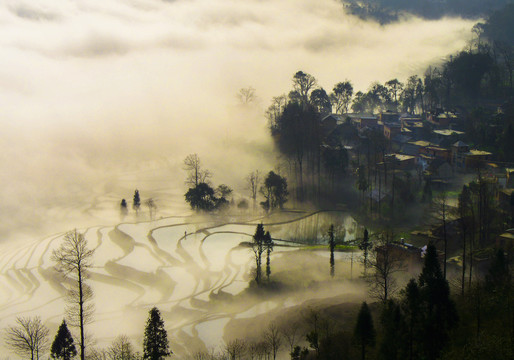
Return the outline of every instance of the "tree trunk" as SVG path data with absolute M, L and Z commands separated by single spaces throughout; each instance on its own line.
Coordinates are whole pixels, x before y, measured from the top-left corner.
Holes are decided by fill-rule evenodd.
M 81 355 L 80 353 L 81 360 L 85 360 L 85 346 L 84 323 L 84 311 L 83 307 L 84 303 L 83 284 L 82 277 L 82 272 L 80 266 L 79 266 L 77 271 L 78 273 L 79 298 L 79 310 L 80 332 L 80 345 Z

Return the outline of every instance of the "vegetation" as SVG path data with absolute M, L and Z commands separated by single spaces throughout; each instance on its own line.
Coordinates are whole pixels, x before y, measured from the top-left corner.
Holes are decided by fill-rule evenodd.
M 50 357 L 53 359 L 70 360 L 77 355 L 77 351 L 75 347 L 73 338 L 66 324 L 64 319 L 59 328 L 51 347 Z
M 167 333 L 164 327 L 164 322 L 161 317 L 160 312 L 155 306 L 149 311 L 149 315 L 145 329 L 143 347 L 143 360 L 161 360 L 173 353 L 169 348 Z
M 85 329 L 85 325 L 92 320 L 93 312 L 93 304 L 91 303 L 93 296 L 93 292 L 90 286 L 86 282 L 88 275 L 88 271 L 91 267 L 94 250 L 90 250 L 84 235 L 74 230 L 65 234 L 63 241 L 59 249 L 55 250 L 52 254 L 52 260 L 56 262 L 57 268 L 65 277 L 71 280 L 72 286 L 68 291 L 67 299 L 69 304 L 66 310 L 66 314 L 69 321 L 70 325 L 78 327 L 80 331 L 80 354 L 81 360 L 85 360 L 86 356 Z
M 28 357 L 32 360 L 39 360 L 40 358 L 46 350 L 48 345 L 48 329 L 44 326 L 39 317 L 31 318 L 18 317 L 16 321 L 18 325 L 7 327 L 5 334 L 6 345 L 14 352 L 20 356 L 24 357 Z

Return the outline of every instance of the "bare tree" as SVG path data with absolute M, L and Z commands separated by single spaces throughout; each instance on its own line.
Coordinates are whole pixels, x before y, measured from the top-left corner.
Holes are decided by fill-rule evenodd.
M 272 322 L 273 323 L 270 323 L 267 329 L 264 334 L 264 338 L 267 343 L 268 343 L 273 355 L 273 360 L 275 360 L 282 343 L 282 338 L 279 329 L 276 324 Z
M 109 360 L 135 360 L 135 355 L 134 350 L 129 338 L 125 335 L 120 335 L 114 339 L 107 351 Z
M 202 183 L 206 183 L 211 176 L 211 173 L 207 170 L 201 168 L 201 162 L 199 156 L 195 153 L 193 154 L 189 154 L 184 160 L 184 168 L 188 173 L 186 181 L 186 184 L 194 187 L 198 186 L 198 184 Z
M 150 217 L 150 220 L 153 220 L 153 217 L 157 208 L 153 199 L 151 198 L 149 198 L 145 203 L 148 208 Z
M 248 88 L 241 88 L 237 94 L 237 97 L 241 103 L 241 104 L 246 105 L 251 103 L 255 101 L 256 99 L 255 89 L 253 87 L 249 86 Z
M 442 229 L 442 233 L 444 245 L 443 273 L 444 278 L 446 279 L 446 275 L 447 251 L 447 241 L 448 243 L 447 234 L 447 222 L 449 218 L 450 214 L 450 208 L 448 202 L 447 193 L 444 191 L 434 198 L 433 206 L 434 208 L 434 215 L 437 221 L 441 223 Z
M 86 282 L 88 275 L 88 271 L 92 264 L 92 258 L 95 250 L 89 250 L 87 242 L 83 234 L 74 230 L 65 234 L 63 241 L 59 249 L 55 250 L 52 255 L 52 260 L 57 263 L 57 270 L 70 280 L 73 285 L 68 291 L 66 313 L 68 319 L 68 323 L 72 326 L 79 327 L 80 331 L 80 352 L 81 360 L 85 360 L 85 325 L 91 321 L 94 309 L 92 302 L 93 292 L 91 288 Z
M 287 95 L 282 95 L 277 97 L 273 97 L 271 104 L 266 111 L 265 115 L 269 122 L 269 127 L 272 133 L 277 129 L 278 125 L 278 121 L 284 110 L 287 104 Z
M 253 205 L 254 211 L 256 208 L 256 199 L 259 186 L 261 179 L 261 175 L 258 170 L 256 170 L 247 175 L 246 179 L 247 187 L 250 191 L 250 194 L 253 201 Z
M 31 360 L 38 360 L 43 353 L 48 349 L 48 329 L 42 323 L 40 317 L 30 318 L 19 317 L 16 319 L 17 325 L 8 327 L 6 330 L 5 337 L 6 344 L 13 352 L 22 357 L 30 356 Z
M 393 237 L 392 233 L 386 231 L 378 235 L 377 244 L 373 249 L 371 258 L 367 261 L 372 271 L 367 276 L 367 280 L 370 285 L 370 295 L 375 298 L 385 303 L 398 289 L 397 283 L 394 275 L 399 272 L 404 270 L 403 258 L 401 250 L 398 245 L 393 243 Z
M 286 341 L 289 346 L 289 353 L 292 354 L 297 343 L 299 334 L 298 333 L 299 328 L 299 324 L 295 322 L 289 322 L 280 329 L 283 336 L 286 340 Z
M 236 339 L 227 343 L 225 348 L 226 352 L 228 355 L 229 360 L 235 360 L 239 358 L 240 359 L 242 358 L 246 350 L 246 344 L 245 340 L 241 339 Z

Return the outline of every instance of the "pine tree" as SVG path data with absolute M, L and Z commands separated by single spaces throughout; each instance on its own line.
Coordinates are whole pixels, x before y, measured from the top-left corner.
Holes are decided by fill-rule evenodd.
M 437 252 L 434 244 L 429 244 L 425 256 L 424 266 L 419 278 L 419 287 L 421 299 L 422 317 L 422 323 L 425 355 L 427 359 L 432 360 L 438 358 L 441 351 L 449 339 L 449 333 L 458 320 L 456 308 L 454 303 L 451 299 L 448 281 L 444 277 L 437 256 Z
M 160 312 L 155 306 L 149 312 L 149 317 L 146 325 L 143 346 L 143 360 L 161 360 L 173 353 L 169 348 L 167 333 L 164 327 L 164 322 L 161 317 Z
M 330 273 L 331 277 L 334 277 L 335 273 L 335 264 L 334 255 L 335 245 L 334 232 L 334 228 L 333 224 L 332 224 L 329 229 L 328 236 L 329 234 L 329 239 L 330 259 Z
M 265 237 L 264 242 L 267 254 L 266 263 L 266 272 L 267 280 L 269 281 L 270 276 L 271 272 L 270 263 L 270 256 L 273 249 L 274 244 L 270 234 L 268 230 L 265 234 Z
M 77 355 L 77 351 L 75 347 L 73 339 L 64 319 L 59 328 L 51 347 L 51 353 L 50 355 L 52 359 L 56 359 L 69 360 Z
M 364 273 L 365 276 L 367 271 L 368 265 L 368 256 L 372 246 L 371 242 L 369 240 L 369 234 L 367 229 L 365 227 L 363 235 L 363 238 L 359 247 L 360 250 L 363 250 Z
M 369 308 L 366 302 L 363 302 L 359 312 L 356 325 L 354 331 L 354 340 L 357 344 L 361 346 L 361 351 L 362 359 L 365 360 L 366 348 L 368 346 L 374 346 L 376 333 L 374 327 L 373 322 Z
M 122 199 L 120 203 L 120 212 L 122 216 L 126 216 L 128 212 L 128 210 L 127 203 L 125 199 Z
M 262 254 L 265 249 L 265 243 L 264 245 L 266 235 L 265 234 L 263 225 L 262 223 L 257 225 L 255 234 L 253 235 L 252 249 L 254 253 L 256 264 L 256 276 L 255 278 L 257 285 L 261 285 L 262 271 L 262 266 L 261 268 L 262 260 Z
M 139 192 L 136 188 L 133 198 L 133 209 L 138 213 L 141 203 Z

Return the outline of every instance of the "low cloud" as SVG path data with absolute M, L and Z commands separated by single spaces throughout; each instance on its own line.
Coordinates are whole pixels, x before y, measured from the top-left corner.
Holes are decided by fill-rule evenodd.
M 350 79 L 357 89 L 365 89 L 374 80 L 383 82 L 396 77 L 404 81 L 410 74 L 422 72 L 427 65 L 464 47 L 469 37 L 472 22 L 460 19 L 425 20 L 406 18 L 400 23 L 382 26 L 347 15 L 338 0 L 187 0 L 168 1 L 146 0 L 89 0 L 40 2 L 11 0 L 0 4 L 0 107 L 2 163 L 0 182 L 1 213 L 0 234 L 4 237 L 20 232 L 35 232 L 43 236 L 49 231 L 66 230 L 56 217 L 68 218 L 70 226 L 80 226 L 79 218 L 97 196 L 107 203 L 105 184 L 109 182 L 114 209 L 117 197 L 142 184 L 136 170 L 169 167 L 169 178 L 161 182 L 177 190 L 172 201 L 182 201 L 183 181 L 182 160 L 187 154 L 197 152 L 215 175 L 213 182 L 225 182 L 240 192 L 244 191 L 243 179 L 247 171 L 257 168 L 268 171 L 274 163 L 272 142 L 269 138 L 263 112 L 272 97 L 290 91 L 292 74 L 301 69 L 316 76 L 320 85 L 328 91 L 339 81 Z M 261 101 L 248 110 L 238 106 L 235 94 L 241 87 L 254 86 Z

